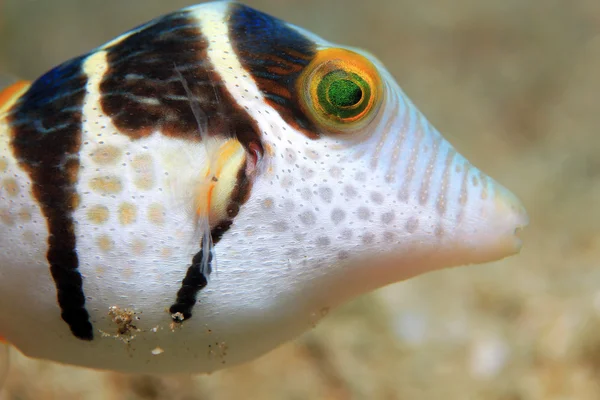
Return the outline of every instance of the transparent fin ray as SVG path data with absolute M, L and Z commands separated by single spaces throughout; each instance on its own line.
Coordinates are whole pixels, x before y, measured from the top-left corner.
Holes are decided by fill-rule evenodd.
M 190 107 L 198 125 L 198 129 L 205 146 L 208 163 L 208 173 L 205 178 L 208 184 L 204 187 L 209 187 L 211 180 L 216 179 L 214 175 L 216 159 L 210 150 L 210 139 L 207 130 L 207 117 L 200 107 L 199 103 L 190 89 L 187 81 L 179 69 L 175 65 L 175 70 L 182 84 L 190 103 Z M 213 252 L 214 243 L 213 243 L 209 218 L 209 209 L 201 210 L 197 214 L 199 217 L 197 223 L 201 233 L 201 246 L 203 253 L 202 261 L 200 266 L 200 270 L 207 280 L 208 280 L 216 261 Z M 212 264 L 209 257 L 212 256 Z M 211 196 L 210 192 L 205 195 Z

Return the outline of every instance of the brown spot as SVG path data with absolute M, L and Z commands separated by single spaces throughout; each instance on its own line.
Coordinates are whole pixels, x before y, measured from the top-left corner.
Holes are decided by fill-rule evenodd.
M 18 195 L 19 191 L 19 187 L 15 179 L 11 178 L 7 178 L 9 179 L 4 179 L 2 182 L 2 187 L 10 197 L 15 197 Z
M 15 224 L 15 217 L 10 211 L 8 208 L 3 208 L 1 209 L 0 210 L 0 220 L 3 224 L 11 226 Z
M 33 243 L 35 240 L 35 234 L 31 231 L 28 230 L 23 233 L 23 238 L 26 243 Z
M 273 208 L 274 204 L 274 200 L 272 198 L 268 198 L 264 200 L 263 199 L 262 206 L 265 210 L 269 210 Z
M 121 276 L 126 279 L 130 279 L 132 277 L 133 273 L 133 269 L 130 266 L 124 267 L 121 272 Z
M 32 217 L 32 215 L 29 209 L 25 207 L 24 207 L 22 208 L 21 208 L 18 214 L 20 220 L 24 222 L 28 222 L 31 221 Z
M 137 319 L 136 314 L 133 310 L 127 309 L 122 309 L 117 306 L 111 306 L 109 309 L 108 315 L 117 326 L 117 336 L 125 335 L 129 336 L 140 331 L 134 324 Z
M 140 255 L 145 252 L 146 246 L 146 242 L 140 239 L 135 239 L 133 242 L 132 247 L 133 254 Z
M 122 185 L 121 181 L 118 177 L 114 176 L 103 176 L 94 178 L 90 181 L 90 185 L 91 189 L 99 193 L 104 194 L 114 194 L 119 193 L 122 189 Z
M 6 171 L 8 167 L 8 163 L 5 160 L 1 159 L 0 160 L 0 172 L 4 172 Z
M 144 154 L 135 157 L 132 162 L 131 165 L 134 171 L 134 183 L 137 188 L 141 190 L 150 190 L 154 186 L 155 180 L 152 159 L 150 155 Z
M 90 208 L 87 213 L 88 219 L 92 222 L 97 224 L 101 224 L 107 222 L 109 218 L 109 211 L 107 207 L 102 205 L 98 205 Z
M 105 268 L 102 266 L 96 266 L 95 269 L 97 275 L 99 276 L 103 276 L 105 272 Z
M 114 242 L 109 236 L 105 235 L 100 235 L 97 240 L 97 244 L 100 249 L 105 252 L 112 250 L 114 246 Z
M 121 149 L 115 146 L 109 145 L 104 146 L 100 147 L 95 151 L 91 155 L 94 162 L 101 165 L 108 165 L 116 163 L 119 159 L 121 157 L 122 153 Z
M 161 256 L 166 257 L 170 257 L 172 254 L 172 249 L 167 247 L 166 247 L 161 250 Z
M 162 205 L 157 203 L 154 203 L 149 206 L 148 211 L 148 218 L 153 224 L 158 225 L 163 225 L 165 221 L 165 209 Z
M 136 206 L 130 203 L 122 203 L 119 208 L 119 222 L 123 225 L 129 225 L 135 222 L 137 214 L 137 210 Z

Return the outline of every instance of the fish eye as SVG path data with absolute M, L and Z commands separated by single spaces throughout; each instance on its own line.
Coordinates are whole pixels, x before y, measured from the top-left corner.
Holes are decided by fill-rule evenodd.
M 359 129 L 372 120 L 380 106 L 383 92 L 381 79 L 376 68 L 367 58 L 350 50 L 335 48 L 320 51 L 304 71 L 299 80 L 301 97 L 301 103 L 311 118 L 329 130 L 336 132 L 344 132 Z

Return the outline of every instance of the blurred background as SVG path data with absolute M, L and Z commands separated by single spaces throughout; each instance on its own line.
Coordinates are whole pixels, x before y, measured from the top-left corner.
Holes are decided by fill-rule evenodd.
M 525 244 L 521 255 L 494 263 L 435 272 L 366 295 L 331 313 L 316 329 L 254 362 L 208 376 L 159 378 L 103 373 L 30 360 L 13 351 L 11 370 L 0 399 L 330 399 L 472 399 L 503 400 L 600 399 L 600 2 L 596 0 L 362 0 L 246 0 L 247 4 L 303 27 L 335 42 L 366 48 L 383 61 L 412 100 L 465 157 L 514 191 L 525 203 L 533 223 L 522 235 Z M 32 79 L 58 63 L 86 51 L 143 22 L 164 13 L 195 2 L 188 0 L 0 0 L 0 74 Z

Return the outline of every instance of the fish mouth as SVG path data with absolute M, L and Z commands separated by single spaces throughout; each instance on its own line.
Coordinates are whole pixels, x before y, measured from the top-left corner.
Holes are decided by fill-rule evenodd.
M 523 243 L 523 239 L 522 237 L 524 229 L 529 226 L 530 222 L 530 218 L 523 205 L 519 201 L 519 211 L 517 219 L 517 224 L 513 231 L 513 237 L 514 237 L 518 247 L 519 252 L 522 247 Z
M 497 245 L 498 246 L 498 250 L 503 249 L 504 255 L 502 258 L 517 254 L 521 251 L 524 243 L 523 238 L 523 233 L 525 229 L 529 224 L 529 217 L 523 208 L 521 208 L 521 212 L 516 217 L 515 225 L 507 233 L 504 240 L 500 239 Z
M 523 246 L 523 238 L 520 236 L 523 234 L 523 230 L 528 226 L 528 223 L 525 223 L 516 227 L 513 232 L 513 236 L 515 243 L 516 253 L 520 252 Z

